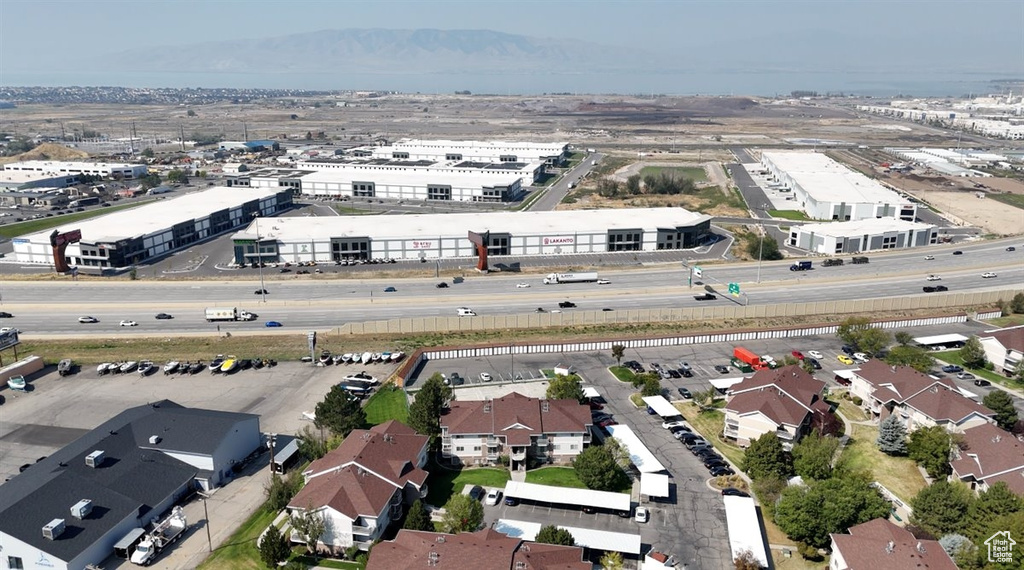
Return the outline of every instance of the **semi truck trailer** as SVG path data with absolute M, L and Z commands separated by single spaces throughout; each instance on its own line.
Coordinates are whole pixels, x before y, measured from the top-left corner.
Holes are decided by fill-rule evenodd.
M 581 272 L 579 273 L 551 273 L 544 277 L 543 282 L 545 284 L 572 283 L 595 282 L 599 279 L 597 272 Z
M 219 308 L 205 308 L 205 317 L 208 322 L 221 321 L 251 321 L 256 319 L 257 315 L 235 307 L 223 307 Z

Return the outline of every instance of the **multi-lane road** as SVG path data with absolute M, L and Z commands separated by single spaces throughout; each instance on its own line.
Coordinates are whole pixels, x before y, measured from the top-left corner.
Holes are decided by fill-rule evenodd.
M 443 289 L 436 288 L 437 279 L 267 281 L 267 303 L 254 293 L 259 282 L 240 281 L 224 282 L 192 281 L 148 282 L 4 282 L 0 309 L 16 315 L 0 324 L 17 327 L 25 335 L 209 332 L 218 326 L 204 321 L 204 306 L 236 306 L 260 314 L 257 322 L 221 323 L 222 330 L 263 331 L 265 320 L 281 321 L 286 329 L 333 328 L 351 321 L 379 320 L 402 317 L 455 316 L 457 307 L 470 307 L 479 315 L 514 314 L 557 309 L 557 302 L 569 300 L 578 306 L 563 311 L 683 307 L 738 303 L 754 305 L 921 295 L 923 285 L 945 285 L 952 292 L 992 289 L 1024 289 L 1024 246 L 1005 240 L 958 246 L 964 255 L 952 255 L 952 246 L 874 255 L 869 264 L 822 268 L 818 262 L 812 271 L 791 272 L 788 262 L 703 265 L 703 283 L 724 294 L 728 282 L 740 283 L 744 295 L 736 299 L 720 293 L 718 300 L 698 302 L 692 296 L 704 292 L 701 285 L 688 286 L 688 271 L 676 266 L 601 273 L 610 283 L 543 285 L 538 275 L 472 275 Z M 98 324 L 78 324 L 77 318 L 88 315 L 100 319 Z M 161 321 L 154 319 L 157 312 L 171 313 L 175 318 Z M 119 327 L 120 320 L 137 320 L 138 327 Z M 998 273 L 997 278 L 983 279 L 980 275 L 988 270 Z M 942 281 L 926 282 L 928 274 L 938 274 Z M 531 287 L 517 288 L 517 283 L 527 283 Z M 1017 251 L 1005 251 L 1012 243 Z

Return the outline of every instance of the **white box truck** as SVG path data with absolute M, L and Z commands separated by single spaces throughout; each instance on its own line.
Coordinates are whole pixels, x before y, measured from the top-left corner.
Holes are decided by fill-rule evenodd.
M 597 272 L 581 272 L 579 273 L 551 273 L 544 277 L 543 284 L 573 283 L 596 282 L 599 278 Z
M 233 307 L 224 307 L 220 308 L 205 308 L 205 317 L 208 322 L 223 321 L 251 321 L 256 319 L 257 315 L 244 310 Z

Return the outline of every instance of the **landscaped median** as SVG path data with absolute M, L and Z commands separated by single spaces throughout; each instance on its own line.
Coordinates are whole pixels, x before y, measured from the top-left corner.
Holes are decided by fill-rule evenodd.
M 714 446 L 716 450 L 723 455 L 736 466 L 743 466 L 744 450 L 736 445 L 723 439 L 722 435 L 724 428 L 724 413 L 717 409 L 700 410 L 696 404 L 688 402 L 674 403 L 689 425 Z

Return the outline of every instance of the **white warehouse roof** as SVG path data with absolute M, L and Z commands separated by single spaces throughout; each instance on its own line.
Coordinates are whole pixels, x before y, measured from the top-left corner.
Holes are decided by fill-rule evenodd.
M 550 486 L 516 481 L 508 481 L 505 488 L 505 495 L 521 499 L 547 503 L 598 507 L 621 511 L 629 511 L 631 506 L 629 493 L 618 493 L 585 489 Z
M 762 153 L 763 160 L 770 161 L 780 170 L 785 172 L 805 191 L 819 202 L 829 202 L 894 204 L 907 202 L 900 195 L 862 174 L 846 167 L 821 153 L 811 152 L 766 151 Z
M 373 215 L 351 216 L 296 217 L 262 218 L 259 223 L 261 237 L 287 242 L 298 240 L 327 240 L 332 238 L 372 236 L 376 239 L 411 239 L 426 236 L 454 236 L 465 239 L 468 230 L 506 232 L 519 235 L 562 235 L 597 229 L 651 229 L 690 226 L 711 219 L 710 216 L 691 212 L 681 208 L 645 208 L 625 210 L 610 209 L 594 210 L 532 212 L 494 212 L 442 214 L 420 214 L 382 217 Z M 243 233 L 248 237 L 255 237 L 255 226 L 251 225 Z
M 568 144 L 564 142 L 551 143 L 512 141 L 460 141 L 439 139 L 435 140 L 405 139 L 397 142 L 391 146 L 373 147 L 377 150 L 396 150 L 412 152 L 414 150 L 472 150 L 476 149 L 483 150 L 517 150 L 524 151 L 528 150 L 546 152 L 558 155 Z
M 91 243 L 98 241 L 113 241 L 147 235 L 171 228 L 176 224 L 206 217 L 216 211 L 233 208 L 250 201 L 274 196 L 281 189 L 241 188 L 216 187 L 203 191 L 195 192 L 171 199 L 159 200 L 136 207 L 80 221 L 62 224 L 58 229 L 65 231 L 81 229 L 83 242 Z M 20 238 L 36 242 L 48 242 L 52 229 L 26 235 Z M 300 220 L 309 218 L 295 218 Z
M 378 185 L 399 186 L 425 186 L 429 184 L 449 185 L 457 188 L 477 187 L 510 186 L 523 177 L 520 171 L 498 171 L 493 174 L 482 174 L 458 172 L 440 172 L 426 168 L 416 169 L 398 167 L 394 170 L 375 170 L 355 168 L 342 168 L 317 171 L 300 177 L 305 191 L 307 183 L 322 183 L 349 184 L 353 182 L 372 182 Z
M 857 237 L 865 235 L 873 235 L 886 232 L 903 232 L 917 230 L 922 230 L 934 227 L 930 224 L 900 220 L 895 218 L 870 218 L 859 220 L 806 224 L 792 228 L 803 233 L 812 233 L 819 235 L 850 237 Z

